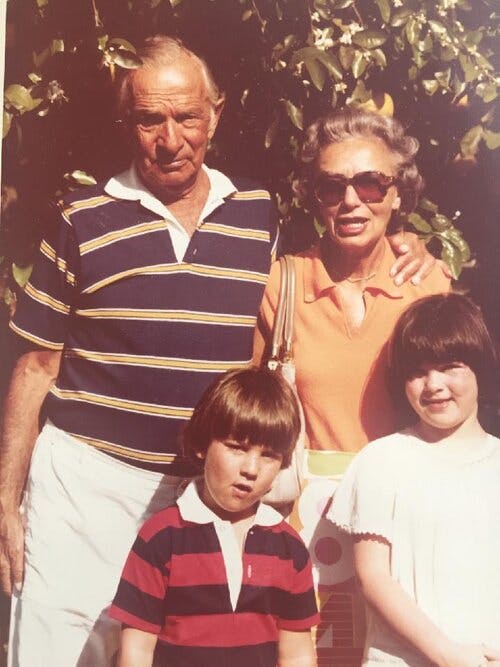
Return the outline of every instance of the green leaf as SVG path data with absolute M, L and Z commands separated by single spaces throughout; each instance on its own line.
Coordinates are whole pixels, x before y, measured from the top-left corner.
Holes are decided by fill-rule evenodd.
M 241 20 L 244 22 L 248 20 L 253 16 L 253 12 L 252 9 L 246 9 L 242 15 Z
M 308 71 L 310 78 L 312 82 L 318 90 L 322 91 L 323 89 L 326 77 L 326 71 L 319 60 L 314 58 L 307 58 L 305 61 L 305 65 Z
M 286 112 L 292 122 L 294 126 L 303 131 L 303 114 L 302 110 L 298 108 L 289 100 L 283 100 Z
M 478 72 L 475 67 L 470 58 L 462 54 L 459 54 L 459 61 L 463 71 L 464 72 L 465 82 L 468 83 L 472 81 L 477 78 Z
M 342 80 L 343 76 L 342 70 L 339 62 L 337 58 L 332 54 L 328 52 L 317 50 L 316 58 L 320 61 L 327 70 L 338 80 Z
M 432 227 L 434 231 L 442 232 L 450 227 L 451 227 L 452 223 L 450 219 L 446 216 L 442 214 L 438 213 L 432 217 L 431 222 Z
M 77 184 L 85 186 L 92 185 L 96 184 L 96 180 L 93 176 L 88 174 L 82 170 L 74 170 L 73 172 L 64 174 L 64 178 L 68 181 L 73 182 Z
M 350 97 L 347 102 L 350 104 L 359 104 L 367 101 L 371 96 L 370 92 L 367 89 L 363 80 L 359 79 Z
M 107 48 L 114 47 L 119 49 L 123 49 L 131 53 L 136 53 L 136 49 L 133 44 L 126 40 L 122 38 L 112 38 L 107 44 Z
M 458 279 L 461 272 L 464 261 L 462 254 L 458 248 L 444 238 L 440 237 L 440 240 L 443 246 L 441 254 L 441 259 L 447 264 L 454 279 Z
M 395 27 L 399 27 L 406 23 L 406 21 L 413 15 L 413 11 L 414 10 L 402 7 L 397 9 L 392 16 L 391 22 L 391 26 Z
M 367 64 L 366 60 L 363 56 L 363 52 L 359 51 L 356 51 L 353 61 L 352 66 L 352 73 L 357 80 L 362 75 L 366 68 Z
M 142 63 L 140 59 L 136 54 L 123 50 L 118 50 L 110 53 L 111 61 L 121 67 L 128 69 L 136 69 L 140 67 Z
M 461 232 L 455 227 L 452 226 L 440 233 L 439 238 L 444 238 L 450 241 L 460 252 L 462 256 L 464 262 L 470 260 L 470 248 L 467 242 L 463 238 Z
M 488 149 L 493 150 L 500 148 L 500 132 L 496 132 L 488 130 L 485 130 L 484 133 L 483 138 Z
M 464 158 L 471 158 L 475 156 L 477 152 L 479 143 L 483 136 L 484 131 L 482 125 L 477 125 L 473 127 L 465 134 L 460 143 L 460 152 Z
M 46 61 L 51 55 L 51 50 L 50 45 L 48 47 L 39 53 L 33 51 L 32 54 L 33 62 L 36 68 L 40 69 Z
M 434 94 L 439 87 L 439 83 L 435 79 L 431 79 L 429 80 L 422 80 L 422 85 L 426 93 L 431 96 Z
M 379 47 L 387 41 L 388 36 L 385 32 L 378 30 L 364 30 L 353 34 L 352 39 L 353 43 L 363 48 L 372 49 Z
M 32 108 L 33 104 L 32 98 L 28 90 L 23 86 L 19 84 L 11 84 L 5 89 L 4 98 L 13 108 L 22 113 Z
M 53 39 L 50 46 L 51 54 L 53 55 L 57 53 L 63 53 L 65 49 L 64 40 L 60 39 Z
M 351 68 L 355 53 L 354 47 L 341 45 L 339 49 L 339 59 L 343 69 L 346 70 L 350 70 Z
M 494 83 L 490 83 L 482 82 L 477 85 L 475 91 L 478 96 L 486 103 L 491 102 L 496 99 L 498 95 L 497 91 L 497 87 Z
M 415 18 L 411 17 L 406 24 L 405 29 L 405 34 L 408 41 L 412 46 L 416 45 L 419 39 L 421 30 L 420 24 L 418 22 Z
M 32 270 L 32 265 L 30 265 L 23 267 L 16 265 L 18 264 L 12 263 L 12 274 L 15 281 L 20 287 L 24 288 L 30 277 Z
M 37 84 L 41 82 L 42 80 L 42 76 L 35 72 L 33 72 L 29 74 L 28 73 L 28 77 L 33 84 Z
M 279 117 L 276 113 L 273 120 L 267 130 L 265 135 L 264 144 L 266 149 L 269 149 L 272 144 L 273 143 L 279 128 Z
M 418 207 L 430 212 L 435 213 L 437 212 L 438 208 L 437 204 L 436 204 L 427 198 L 423 197 L 419 200 L 419 202 Z
M 371 52 L 373 59 L 377 64 L 379 67 L 384 68 L 387 66 L 387 61 L 386 56 L 383 50 L 379 48 L 375 49 Z
M 11 126 L 12 118 L 12 114 L 5 110 L 3 112 L 3 138 L 5 138 L 9 132 Z
M 447 90 L 449 90 L 449 86 L 451 74 L 451 69 L 449 68 L 444 71 L 438 71 L 434 73 L 434 76 L 441 86 Z
M 376 3 L 379 9 L 382 20 L 386 23 L 389 22 L 391 13 L 391 8 L 388 0 L 375 0 Z
M 411 224 L 418 232 L 426 234 L 432 232 L 432 228 L 430 224 L 421 216 L 417 213 L 414 212 L 408 215 L 408 219 Z

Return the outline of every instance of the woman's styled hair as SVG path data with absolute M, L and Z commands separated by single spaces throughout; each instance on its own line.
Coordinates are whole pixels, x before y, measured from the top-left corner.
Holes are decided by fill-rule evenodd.
M 396 405 L 408 414 L 407 410 L 409 406 L 406 400 L 405 383 L 419 368 L 429 364 L 445 364 L 451 362 L 461 362 L 469 366 L 476 375 L 480 399 L 488 395 L 494 388 L 496 357 L 495 348 L 479 308 L 467 296 L 451 293 L 430 296 L 413 303 L 401 316 L 396 325 L 389 346 L 388 385 Z
M 397 162 L 398 192 L 401 199 L 401 209 L 405 212 L 411 212 L 415 206 L 423 186 L 423 180 L 418 170 L 415 159 L 419 146 L 418 139 L 406 135 L 403 127 L 399 121 L 393 118 L 355 108 L 348 107 L 342 110 L 330 112 L 316 120 L 307 130 L 301 153 L 302 170 L 297 189 L 299 196 L 306 202 L 312 203 L 315 174 L 315 164 L 321 149 L 329 145 L 355 138 L 380 139 L 394 156 Z
M 205 391 L 184 431 L 183 438 L 184 455 L 192 462 L 200 464 L 199 454 L 206 454 L 212 440 L 234 439 L 235 441 L 261 445 L 271 448 L 275 452 L 282 455 L 282 469 L 290 464 L 291 456 L 300 432 L 300 417 L 299 408 L 293 390 L 279 374 L 264 368 L 246 367 L 227 372 L 218 379 Z
M 191 59 L 200 69 L 206 85 L 207 97 L 213 109 L 224 95 L 217 85 L 207 63 L 184 45 L 181 40 L 163 35 L 155 35 L 145 39 L 136 52 L 142 63 L 141 68 L 155 69 L 163 66 L 168 67 L 183 58 Z M 125 119 L 130 111 L 132 103 L 132 90 L 131 85 L 136 69 L 126 69 L 119 83 L 117 91 L 117 99 L 118 113 L 121 119 Z

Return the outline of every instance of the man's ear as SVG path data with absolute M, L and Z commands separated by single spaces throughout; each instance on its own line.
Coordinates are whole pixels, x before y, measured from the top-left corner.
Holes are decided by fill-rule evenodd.
M 212 108 L 211 112 L 211 116 L 208 129 L 208 138 L 211 139 L 215 133 L 215 132 L 225 104 L 225 96 L 221 95 L 215 104 Z

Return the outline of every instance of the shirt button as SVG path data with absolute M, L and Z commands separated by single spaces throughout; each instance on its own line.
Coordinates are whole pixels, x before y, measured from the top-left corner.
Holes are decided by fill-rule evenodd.
M 193 256 L 197 254 L 197 249 L 195 249 L 197 248 L 193 249 L 192 254 Z

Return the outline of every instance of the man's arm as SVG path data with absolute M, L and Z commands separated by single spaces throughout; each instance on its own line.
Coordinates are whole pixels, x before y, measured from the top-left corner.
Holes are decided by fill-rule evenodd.
M 424 243 L 418 237 L 415 233 L 403 231 L 401 231 L 387 237 L 392 249 L 398 257 L 391 269 L 390 274 L 396 285 L 400 285 L 409 280 L 416 285 L 423 281 L 430 273 L 437 261 L 440 265 L 446 277 L 450 278 L 451 275 L 446 265 L 441 260 L 437 260 L 428 252 Z
M 120 653 L 117 667 L 151 667 L 153 660 L 155 647 L 157 642 L 157 635 L 128 627 L 121 630 Z
M 440 667 L 476 667 L 498 657 L 497 652 L 482 645 L 459 644 L 450 640 L 415 603 L 415 602 L 390 575 L 390 545 L 384 540 L 372 539 L 360 539 L 354 542 L 354 561 L 356 573 L 366 600 L 383 617 L 396 633 L 406 640 L 426 657 L 431 663 Z
M 280 630 L 278 642 L 278 658 L 277 667 L 316 667 L 317 663 L 316 658 L 316 653 L 314 648 L 310 631 L 294 631 Z
M 59 351 L 40 351 L 29 352 L 20 357 L 14 369 L 4 408 L 0 454 L 0 580 L 3 591 L 10 595 L 14 584 L 21 585 L 23 572 L 24 532 L 19 508 L 32 452 L 39 430 L 38 420 L 41 406 L 58 373 L 61 355 Z

